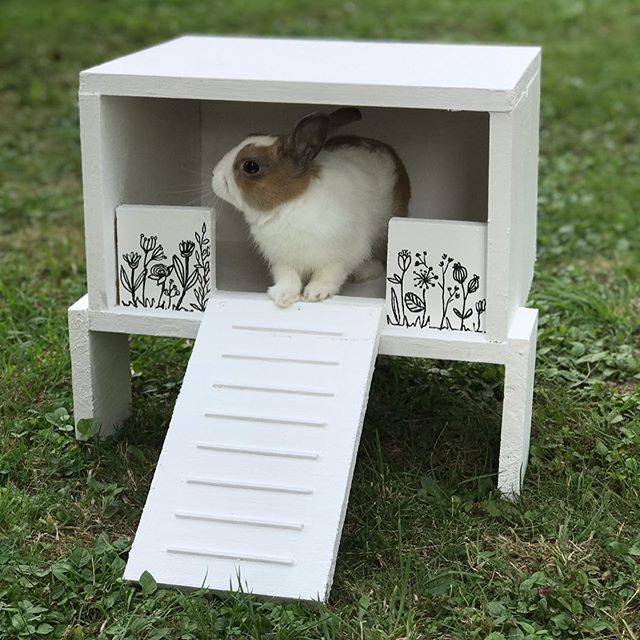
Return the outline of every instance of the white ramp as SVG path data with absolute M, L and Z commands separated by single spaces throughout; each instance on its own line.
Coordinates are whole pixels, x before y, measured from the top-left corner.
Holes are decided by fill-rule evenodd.
M 282 311 L 264 295 L 216 294 L 207 305 L 125 572 L 125 579 L 137 580 L 146 569 L 162 584 L 225 590 L 240 588 L 260 595 L 325 601 L 329 593 L 376 354 L 383 303 L 340 298 L 321 303 L 301 303 Z

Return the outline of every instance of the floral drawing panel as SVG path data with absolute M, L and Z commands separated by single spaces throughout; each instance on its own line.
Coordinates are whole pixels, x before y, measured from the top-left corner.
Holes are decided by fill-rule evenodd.
M 212 210 L 207 208 L 145 205 L 122 205 L 116 208 L 118 272 L 118 299 L 121 306 L 139 308 L 192 312 L 203 311 L 214 284 L 213 228 L 214 218 Z
M 390 221 L 387 265 L 386 322 L 390 326 L 409 327 L 429 330 L 486 333 L 486 249 L 487 225 L 483 223 L 403 218 L 394 218 Z

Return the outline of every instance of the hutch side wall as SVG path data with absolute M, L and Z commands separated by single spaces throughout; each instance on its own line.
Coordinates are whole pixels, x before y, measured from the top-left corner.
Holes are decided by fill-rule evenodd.
M 121 203 L 148 204 L 181 204 L 198 196 L 197 192 L 185 191 L 198 182 L 200 171 L 200 109 L 197 101 L 117 97 L 91 95 L 80 97 L 81 138 L 84 193 L 88 291 L 90 308 L 103 309 L 116 305 L 116 253 L 115 208 Z
M 509 310 L 511 318 L 518 307 L 525 306 L 532 282 L 536 257 L 537 222 L 538 178 L 539 125 L 540 75 L 536 74 L 526 93 L 518 105 L 512 116 L 514 120 L 514 128 L 522 133 L 514 142 L 513 160 L 515 175 L 514 188 L 511 201 L 514 214 L 514 230 L 510 256 L 514 281 L 512 287 L 513 293 Z
M 532 80 L 525 93 L 512 112 L 492 113 L 490 120 L 489 177 L 489 192 L 488 196 L 489 216 L 487 250 L 487 336 L 493 340 L 502 341 L 506 339 L 509 325 L 518 307 L 525 306 L 532 280 L 536 253 L 538 144 L 540 79 L 538 72 Z

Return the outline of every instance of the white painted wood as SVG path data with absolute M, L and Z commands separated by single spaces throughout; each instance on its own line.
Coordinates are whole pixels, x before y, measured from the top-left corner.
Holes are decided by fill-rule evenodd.
M 535 47 L 453 45 L 410 43 L 360 42 L 255 38 L 186 36 L 86 70 L 81 75 L 80 92 L 120 95 L 247 101 L 349 104 L 486 111 L 511 111 L 539 64 L 540 49 Z
M 507 338 L 508 325 L 509 289 L 512 285 L 510 270 L 510 239 L 512 231 L 511 222 L 511 191 L 513 187 L 512 160 L 513 128 L 509 114 L 499 113 L 490 113 L 489 177 L 488 204 L 487 271 L 487 305 L 492 311 L 487 320 L 487 334 L 491 339 L 503 341 Z
M 492 311 L 487 320 L 487 332 L 491 339 L 502 340 L 506 338 L 509 323 L 516 309 L 525 304 L 531 283 L 535 257 L 537 195 L 537 152 L 539 96 L 539 74 L 535 74 L 528 92 L 513 113 L 492 113 L 490 119 L 489 186 L 488 204 L 489 214 L 487 252 L 488 289 L 487 296 L 487 305 Z
M 81 137 L 85 207 L 85 226 L 89 301 L 92 309 L 107 308 L 117 304 L 117 287 L 115 227 L 115 210 L 121 203 L 159 204 L 164 205 L 199 204 L 200 131 L 198 102 L 190 100 L 178 100 L 174 101 L 88 95 L 80 95 Z
M 194 339 L 197 334 L 203 313 L 195 311 L 191 314 L 171 310 L 139 309 L 117 306 L 110 309 L 102 310 L 88 310 L 90 329 L 96 332 L 108 332 L 155 336 L 178 337 Z
M 516 307 L 523 305 L 530 284 L 535 236 L 535 160 L 537 156 L 537 113 L 539 86 L 539 49 L 533 48 L 387 43 L 358 43 L 237 38 L 186 37 L 84 72 L 83 80 L 102 78 L 101 94 L 81 91 L 81 112 L 86 206 L 89 292 L 92 310 L 113 306 L 117 301 L 113 221 L 115 207 L 122 202 L 149 204 L 183 204 L 206 202 L 211 166 L 227 148 L 251 130 L 283 130 L 308 109 L 351 101 L 363 107 L 365 118 L 351 128 L 354 133 L 383 138 L 395 146 L 407 164 L 414 185 L 410 216 L 459 220 L 486 220 L 488 205 L 491 209 L 488 241 L 489 283 L 488 301 L 492 300 L 488 329 L 491 340 L 506 340 L 508 322 Z M 388 65 L 374 72 L 395 80 L 397 87 L 432 88 L 437 96 L 453 96 L 458 91 L 498 93 L 509 86 L 509 108 L 503 112 L 494 107 L 489 115 L 477 105 L 424 103 L 420 109 L 385 108 L 386 84 L 362 84 L 362 68 L 352 79 L 358 89 L 375 90 L 380 100 L 363 102 L 353 99 L 320 100 L 320 80 L 325 74 L 342 74 L 344 66 L 327 65 L 332 56 L 349 51 L 354 62 L 363 56 L 363 68 L 374 69 L 376 56 L 387 53 Z M 277 57 L 294 50 L 311 54 L 308 63 L 319 76 L 313 86 L 317 99 L 299 99 L 280 91 L 267 102 L 259 87 L 281 83 L 288 72 L 293 76 L 285 82 L 302 85 L 310 73 L 299 76 L 296 66 L 305 56 L 293 56 L 290 69 L 270 65 L 258 71 L 236 52 L 246 49 Z M 220 266 L 228 276 L 224 289 L 262 291 L 267 268 L 255 273 L 254 262 L 239 269 Z M 221 240 L 241 241 L 251 250 L 246 228 L 237 214 L 221 204 L 219 231 Z M 392 65 L 409 52 L 418 57 L 418 51 L 432 62 L 412 71 L 406 85 Z M 197 87 L 219 82 L 241 85 L 241 100 L 230 100 L 224 91 L 202 97 Z M 146 80 L 158 88 L 174 81 L 182 83 L 169 100 L 150 97 L 169 93 L 142 88 Z M 123 78 L 140 89 L 130 95 L 118 89 Z M 174 78 L 171 69 L 182 74 Z
M 379 353 L 383 355 L 426 358 L 451 361 L 478 362 L 504 364 L 507 354 L 507 347 L 506 343 L 495 342 L 488 339 L 485 334 L 477 334 L 473 332 L 443 332 L 435 330 L 425 330 L 418 328 L 411 328 L 384 326 L 381 333 Z
M 508 355 L 505 365 L 505 379 L 498 480 L 498 488 L 507 497 L 517 496 L 520 492 L 528 461 L 533 397 L 538 310 L 519 308 L 515 316 L 510 331 Z
M 379 353 L 386 355 L 429 358 L 459 361 L 487 362 L 505 364 L 507 343 L 491 341 L 483 334 L 453 332 L 449 333 L 411 328 L 382 326 Z M 116 308 L 111 310 L 99 311 L 89 311 L 89 323 L 92 331 L 189 338 L 194 339 L 197 335 L 203 314 L 196 312 L 190 316 L 177 312 Z M 230 292 L 217 292 L 216 295 L 231 298 L 260 299 L 267 300 L 267 294 Z M 361 299 L 338 296 L 322 303 L 324 305 L 345 304 L 354 304 Z
M 448 360 L 488 362 L 504 364 L 506 357 L 506 342 L 500 343 L 491 341 L 483 334 L 453 332 L 449 333 L 409 328 L 382 326 L 379 353 L 387 355 L 433 358 Z M 111 310 L 97 311 L 89 310 L 89 323 L 92 331 L 189 338 L 194 339 L 197 335 L 203 314 L 196 312 L 188 316 L 180 312 L 161 311 L 118 307 Z M 268 300 L 267 294 L 231 292 L 217 292 L 216 296 L 223 296 L 230 299 L 241 298 L 245 299 Z M 324 305 L 355 304 L 361 300 L 366 304 L 370 302 L 366 299 L 337 296 L 322 303 Z
M 515 186 L 512 192 L 511 208 L 513 217 L 510 252 L 512 281 L 510 292 L 509 317 L 513 317 L 519 307 L 525 306 L 532 282 L 536 255 L 536 246 L 538 166 L 539 114 L 540 94 L 540 73 L 534 77 L 513 113 L 514 129 L 517 133 L 513 149 L 513 181 Z
M 114 233 L 103 225 L 103 203 L 111 199 L 104 182 L 102 161 L 103 153 L 102 142 L 103 123 L 99 95 L 79 95 L 80 136 L 81 142 L 85 232 L 85 247 L 88 295 L 91 309 L 104 309 L 115 301 L 115 297 L 109 300 L 106 286 L 109 281 L 115 283 L 115 263 L 110 264 L 108 258 L 115 245 Z
M 215 295 L 209 301 L 188 367 L 125 572 L 125 579 L 137 580 L 146 569 L 161 583 L 224 590 L 241 587 L 256 594 L 324 601 L 329 593 L 377 348 L 383 302 L 343 301 L 332 304 L 300 303 L 286 310 L 278 309 L 265 297 Z
M 487 223 L 399 218 L 392 218 L 389 223 L 387 267 L 386 324 L 390 326 L 414 328 L 429 331 L 485 333 L 486 323 L 486 251 Z
M 126 204 L 116 208 L 118 275 L 118 300 L 121 306 L 142 307 L 157 309 L 174 309 L 189 313 L 203 311 L 207 300 L 215 285 L 215 243 L 213 210 L 209 208 Z
M 490 341 L 485 335 L 465 332 L 447 334 L 437 331 L 424 331 L 418 328 L 382 327 L 378 352 L 385 355 L 416 357 L 460 361 L 486 362 L 505 365 L 505 394 L 499 472 L 499 486 L 506 495 L 519 493 L 528 455 L 535 353 L 537 312 L 529 309 L 518 309 L 510 326 L 508 341 L 501 343 Z M 190 338 L 196 338 L 202 316 L 199 312 L 187 317 L 181 312 L 154 312 L 150 310 L 122 309 L 107 311 L 89 311 L 86 296 L 72 307 L 69 314 L 74 388 L 75 419 L 100 417 L 108 433 L 128 414 L 129 394 L 128 361 L 124 349 L 128 348 L 125 334 L 132 333 Z M 109 371 L 97 380 L 92 368 L 98 360 L 90 360 L 86 336 L 100 337 L 107 346 L 99 355 L 120 353 L 122 358 L 117 379 L 121 382 L 113 409 L 113 419 L 105 414 L 106 407 L 93 399 L 103 399 L 113 390 Z M 232 301 L 241 300 L 246 303 L 269 302 L 265 294 L 217 293 L 217 298 Z M 258 356 L 243 345 L 236 350 L 228 349 L 220 355 L 224 362 L 249 356 L 252 363 Z M 369 301 L 339 297 L 322 303 L 323 307 L 364 304 Z M 265 361 L 285 365 L 301 355 L 282 356 L 274 352 L 261 355 Z M 280 413 L 278 418 L 282 421 L 292 417 Z M 324 353 L 318 360 L 333 361 Z M 260 416 L 251 413 L 250 418 L 259 421 Z M 231 412 L 236 419 L 242 414 Z M 334 365 L 326 364 L 329 370 Z
M 80 420 L 91 419 L 95 420 L 93 435 L 108 436 L 130 415 L 131 395 L 129 350 L 128 335 L 120 333 L 109 333 L 95 332 L 90 329 L 87 295 L 71 306 L 68 312 L 70 352 L 71 357 L 74 410 L 74 418 L 76 426 Z M 79 439 L 86 437 L 77 430 L 76 435 Z
M 116 208 L 124 203 L 167 206 L 210 206 L 209 175 L 218 157 L 250 131 L 282 132 L 307 111 L 347 104 L 360 106 L 364 118 L 344 132 L 380 138 L 393 145 L 407 165 L 414 191 L 407 225 L 426 225 L 433 219 L 485 223 L 487 334 L 389 326 L 382 327 L 377 348 L 371 332 L 385 295 L 386 279 L 344 286 L 342 295 L 319 305 L 298 305 L 287 311 L 276 310 L 263 293 L 270 282 L 265 264 L 255 255 L 242 218 L 225 205 L 219 206 L 216 235 L 218 286 L 233 293 L 216 294 L 218 310 L 248 310 L 231 330 L 226 313 L 209 313 L 189 369 L 141 524 L 142 543 L 136 540 L 127 573 L 134 580 L 147 567 L 162 582 L 202 586 L 202 566 L 227 567 L 226 579 L 210 586 L 224 591 L 236 567 L 259 585 L 256 594 L 326 598 L 331 580 L 374 355 L 383 354 L 498 363 L 506 367 L 498 485 L 507 497 L 519 493 L 528 455 L 535 356 L 536 312 L 524 308 L 534 268 L 540 55 L 539 48 L 208 37 L 184 37 L 91 69 L 81 73 L 80 108 L 85 206 L 88 295 L 68 311 L 76 419 L 96 417 L 107 435 L 128 415 L 131 397 L 127 333 L 196 337 L 203 313 L 117 307 Z M 358 340 L 331 323 L 331 318 L 367 317 L 368 334 Z M 209 380 L 206 392 L 223 403 L 178 426 L 191 407 L 202 402 L 202 380 Z M 287 332 L 260 329 L 271 317 L 295 319 Z M 189 439 L 189 431 L 207 430 L 207 438 Z M 210 530 L 228 546 L 211 544 Z M 242 343 L 224 339 L 242 333 Z M 175 537 L 159 550 L 166 535 Z M 345 420 L 337 430 L 336 414 Z

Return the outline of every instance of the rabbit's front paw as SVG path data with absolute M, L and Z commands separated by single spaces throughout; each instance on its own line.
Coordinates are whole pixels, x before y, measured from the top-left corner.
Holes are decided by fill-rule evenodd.
M 318 281 L 312 281 L 305 287 L 304 294 L 304 300 L 310 302 L 316 302 L 324 300 L 337 293 L 339 286 L 336 286 L 335 283 L 330 283 Z
M 272 299 L 276 305 L 276 306 L 285 308 L 290 306 L 300 299 L 300 288 L 294 287 L 287 283 L 281 283 L 279 284 L 275 284 L 268 289 L 268 294 Z

